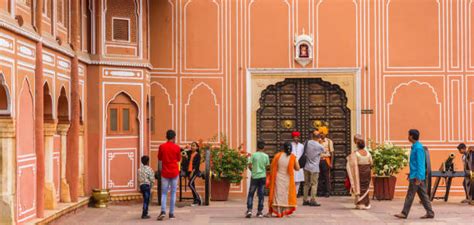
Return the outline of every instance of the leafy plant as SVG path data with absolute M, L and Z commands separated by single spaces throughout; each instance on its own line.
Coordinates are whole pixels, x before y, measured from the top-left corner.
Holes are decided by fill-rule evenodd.
M 408 165 L 408 151 L 402 147 L 396 146 L 390 143 L 378 144 L 372 142 L 368 145 L 368 149 L 372 155 L 373 161 L 373 169 L 375 176 L 391 176 L 399 173 L 402 169 Z
M 211 171 L 213 175 L 213 180 L 227 180 L 231 183 L 240 183 L 243 178 L 243 174 L 247 167 L 247 153 L 242 149 L 242 145 L 236 149 L 229 146 L 225 137 L 217 144 L 204 144 L 202 149 L 210 149 L 211 153 Z

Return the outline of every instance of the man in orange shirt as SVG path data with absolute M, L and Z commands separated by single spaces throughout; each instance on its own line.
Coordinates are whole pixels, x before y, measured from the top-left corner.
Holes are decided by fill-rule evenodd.
M 166 209 L 167 195 L 169 190 L 171 195 L 170 199 L 170 203 L 169 218 L 174 220 L 174 211 L 176 199 L 176 195 L 177 183 L 179 175 L 179 164 L 181 160 L 181 155 L 180 148 L 175 142 L 176 133 L 172 130 L 168 130 L 166 134 L 167 142 L 159 146 L 158 160 L 162 162 L 161 179 L 161 212 L 157 219 L 158 220 L 163 220 L 166 215 Z

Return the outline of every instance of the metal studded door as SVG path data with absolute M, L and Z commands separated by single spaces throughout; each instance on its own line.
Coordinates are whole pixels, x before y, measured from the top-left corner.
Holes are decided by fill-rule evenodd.
M 319 78 L 288 78 L 283 81 L 273 85 L 268 86 L 262 93 L 260 99 L 260 107 L 257 112 L 257 139 L 266 141 L 266 151 L 272 157 L 281 147 L 285 141 L 291 141 L 291 131 L 301 131 L 303 141 L 310 137 L 310 133 L 314 130 L 318 123 L 327 123 L 329 126 L 329 138 L 334 141 L 335 156 L 334 163 L 331 174 L 332 190 L 332 195 L 347 195 L 348 193 L 344 186 L 344 182 L 346 177 L 346 161 L 345 157 L 350 153 L 351 144 L 350 125 L 350 111 L 347 105 L 347 99 L 344 90 L 337 85 L 324 81 Z

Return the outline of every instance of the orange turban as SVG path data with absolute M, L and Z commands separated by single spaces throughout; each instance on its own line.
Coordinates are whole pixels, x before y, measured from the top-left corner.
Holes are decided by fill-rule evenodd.
M 327 135 L 329 130 L 328 131 L 328 127 L 324 126 L 320 126 L 322 127 L 319 127 L 318 131 L 323 134 L 326 135 Z

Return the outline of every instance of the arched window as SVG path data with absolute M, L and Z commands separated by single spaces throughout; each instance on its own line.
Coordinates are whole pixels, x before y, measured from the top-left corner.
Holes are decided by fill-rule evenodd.
M 109 104 L 107 114 L 107 122 L 108 124 L 107 129 L 107 133 L 113 135 L 125 135 L 138 134 L 138 124 L 136 120 L 137 116 L 137 108 L 128 95 L 121 93 Z

